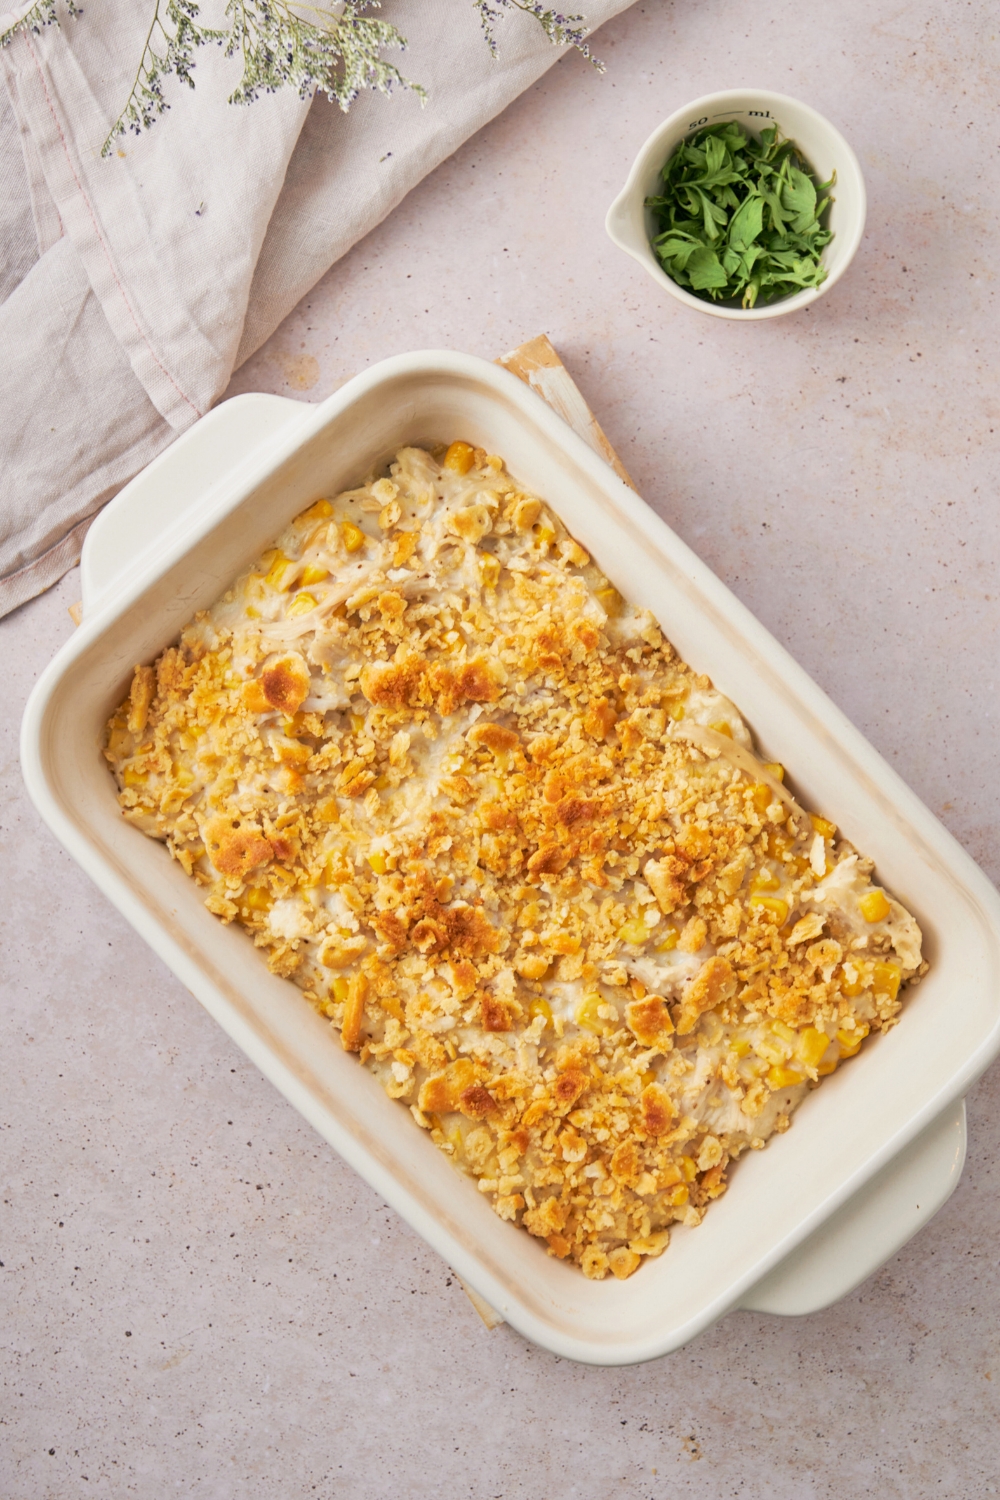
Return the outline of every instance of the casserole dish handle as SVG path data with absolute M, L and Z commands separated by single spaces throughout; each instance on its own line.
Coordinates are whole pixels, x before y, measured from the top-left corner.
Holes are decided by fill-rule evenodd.
M 117 582 L 124 582 L 139 555 L 155 547 L 159 539 L 183 525 L 184 517 L 199 507 L 210 489 L 283 431 L 309 419 L 313 405 L 274 395 L 251 393 L 229 398 L 192 425 L 118 493 L 98 515 L 85 538 L 80 564 L 83 612 L 90 613 L 104 598 L 113 595 Z
M 905 1149 L 868 1182 L 805 1241 L 746 1293 L 739 1306 L 745 1310 L 795 1316 L 820 1310 L 848 1295 L 902 1248 L 945 1203 L 958 1184 L 966 1154 L 966 1111 L 964 1098 L 949 1106 Z

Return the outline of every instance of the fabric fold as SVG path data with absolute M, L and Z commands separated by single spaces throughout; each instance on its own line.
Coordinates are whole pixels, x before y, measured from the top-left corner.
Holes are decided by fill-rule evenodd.
M 4 221 L 15 227 L 17 254 L 0 285 L 14 288 L 0 305 L 0 346 L 7 358 L 0 376 L 0 614 L 53 584 L 77 559 L 89 520 L 114 493 L 223 394 L 234 368 L 259 347 L 329 267 L 389 213 L 411 188 L 562 56 L 532 18 L 511 11 L 499 26 L 500 60 L 490 58 L 474 7 L 459 0 L 430 0 L 395 7 L 392 19 L 411 37 L 404 72 L 427 88 L 431 100 L 423 110 L 413 93 L 360 97 L 346 116 L 322 98 L 305 102 L 287 88 L 244 108 L 225 102 L 239 79 L 239 62 L 213 46 L 199 51 L 194 92 L 169 79 L 164 85 L 173 107 L 144 135 L 123 137 L 105 159 L 100 146 L 128 93 L 150 19 L 148 6 L 105 0 L 35 35 L 18 34 L 0 56 L 10 111 L 0 105 L 0 150 L 22 156 L 2 169 L 14 200 L 4 207 Z M 592 28 L 626 8 L 633 0 L 589 0 L 585 8 Z M 219 22 L 225 0 L 206 0 L 204 23 Z M 24 243 L 29 221 L 38 245 Z

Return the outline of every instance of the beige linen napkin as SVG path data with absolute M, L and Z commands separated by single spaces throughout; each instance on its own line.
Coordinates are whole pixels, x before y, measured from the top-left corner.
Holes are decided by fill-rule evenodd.
M 423 110 L 413 95 L 361 96 L 347 117 L 323 98 L 307 104 L 287 89 L 243 109 L 224 102 L 238 79 L 238 64 L 213 47 L 198 54 L 195 92 L 167 83 L 174 107 L 143 137 L 126 136 L 108 160 L 100 158 L 100 146 L 127 93 L 149 21 L 150 5 L 130 0 L 90 0 L 83 18 L 15 39 L 0 57 L 0 246 L 0 616 L 49 586 L 77 560 L 89 521 L 116 491 L 220 397 L 235 367 L 250 355 L 329 266 L 384 217 L 416 183 L 554 63 L 560 55 L 530 18 L 514 12 L 499 27 L 500 61 L 491 60 L 469 0 L 401 0 L 391 14 L 413 43 L 401 60 L 402 71 L 428 87 L 431 100 Z M 586 0 L 581 6 L 593 27 L 627 7 L 632 0 Z M 209 22 L 222 0 L 202 7 Z M 0 31 L 14 18 L 0 13 Z

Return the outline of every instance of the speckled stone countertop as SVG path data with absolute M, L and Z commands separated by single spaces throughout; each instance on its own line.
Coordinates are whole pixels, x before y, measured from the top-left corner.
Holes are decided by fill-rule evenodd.
M 488 1333 L 448 1269 L 330 1151 L 259 1075 L 53 842 L 23 795 L 16 759 L 16 728 L 31 681 L 72 628 L 66 609 L 80 594 L 76 574 L 3 623 L 2 964 L 0 1494 L 7 1500 L 188 1496 L 232 1500 L 502 1497 L 506 1500 L 671 1500 L 977 1497 L 1000 1493 L 1000 1211 L 997 1207 L 1000 1073 L 995 1067 L 969 1095 L 970 1153 L 960 1188 L 938 1217 L 866 1285 L 833 1309 L 798 1320 L 735 1313 L 684 1350 L 645 1367 L 600 1371 L 551 1358 L 505 1326 Z M 997 689 L 1000 606 L 998 307 L 997 11 L 984 0 L 949 7 L 850 0 L 829 7 L 642 0 L 597 36 L 605 77 L 568 58 L 429 179 L 310 294 L 231 385 L 316 400 L 384 354 L 447 346 L 491 357 L 544 330 L 550 335 L 644 495 L 807 668 L 996 880 L 1000 870 Z M 746 327 L 709 319 L 674 304 L 603 236 L 602 219 L 641 141 L 666 114 L 701 93 L 747 82 L 792 93 L 829 115 L 858 150 L 871 199 L 867 234 L 849 275 L 809 313 Z

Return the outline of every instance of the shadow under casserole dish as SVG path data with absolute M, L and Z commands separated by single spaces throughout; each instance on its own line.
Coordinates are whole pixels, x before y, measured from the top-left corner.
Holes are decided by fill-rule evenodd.
M 761 762 L 736 707 L 678 658 L 649 613 L 631 608 L 543 503 L 506 473 L 501 459 L 458 440 L 446 449 L 403 448 L 385 476 L 313 505 L 151 666 L 136 667 L 130 695 L 108 724 L 107 752 L 127 820 L 167 845 L 222 921 L 243 924 L 275 973 L 287 977 L 495 1207 L 593 1278 L 626 1277 L 667 1247 L 672 1222 L 695 1225 L 725 1186 L 729 1162 L 783 1129 L 805 1093 L 899 1015 L 902 988 L 925 973 L 915 919 L 871 880 L 872 868 L 823 817 L 806 814 L 783 784 L 783 767 Z

